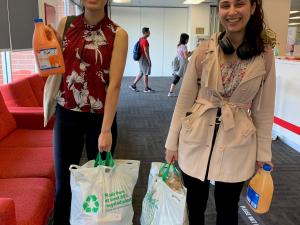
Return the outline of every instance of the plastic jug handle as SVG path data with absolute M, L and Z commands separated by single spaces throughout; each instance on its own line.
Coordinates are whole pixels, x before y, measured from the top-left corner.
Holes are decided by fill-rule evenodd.
M 58 41 L 55 33 L 52 29 L 47 26 L 45 26 L 45 33 L 47 40 L 52 42 L 53 41 Z

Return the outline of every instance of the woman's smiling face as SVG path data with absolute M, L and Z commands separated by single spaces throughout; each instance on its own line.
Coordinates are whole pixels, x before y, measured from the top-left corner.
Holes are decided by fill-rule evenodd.
M 219 0 L 219 6 L 218 4 L 219 12 L 219 16 L 221 24 L 223 25 L 226 30 L 227 33 L 244 33 L 248 22 L 251 16 L 254 12 L 256 7 L 256 3 L 254 2 L 251 6 L 251 0 Z

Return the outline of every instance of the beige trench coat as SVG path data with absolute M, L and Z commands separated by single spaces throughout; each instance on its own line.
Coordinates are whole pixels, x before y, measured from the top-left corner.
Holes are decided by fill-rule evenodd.
M 256 161 L 271 161 L 271 138 L 274 110 L 275 88 L 275 67 L 272 49 L 268 49 L 249 64 L 244 78 L 229 99 L 225 99 L 219 94 L 224 91 L 220 72 L 219 57 L 218 34 L 214 34 L 206 44 L 202 44 L 194 53 L 187 69 L 176 105 L 165 146 L 169 150 L 178 151 L 178 162 L 181 169 L 187 174 L 204 181 L 211 148 L 217 107 L 221 107 L 222 113 L 221 123 L 213 149 L 209 168 L 208 179 L 225 182 L 238 182 L 247 180 L 254 174 Z M 201 85 L 197 84 L 200 77 Z M 187 112 L 193 113 L 186 117 Z

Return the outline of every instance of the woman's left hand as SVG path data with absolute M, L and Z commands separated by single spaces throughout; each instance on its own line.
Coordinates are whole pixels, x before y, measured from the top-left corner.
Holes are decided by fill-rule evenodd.
M 267 162 L 265 162 L 257 161 L 256 163 L 258 167 L 258 168 L 262 168 L 264 164 L 268 164 L 269 165 L 273 168 L 274 168 L 274 166 L 272 162 L 271 161 Z
M 98 139 L 98 148 L 99 152 L 104 152 L 102 151 L 109 152 L 111 150 L 112 142 L 112 135 L 111 131 L 106 131 L 108 132 L 101 132 Z

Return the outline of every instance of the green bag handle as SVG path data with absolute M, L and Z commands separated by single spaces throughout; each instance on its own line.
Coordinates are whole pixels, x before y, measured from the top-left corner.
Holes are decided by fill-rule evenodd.
M 99 165 L 103 166 L 114 167 L 115 163 L 113 159 L 112 154 L 111 152 L 107 152 L 106 155 L 106 159 L 104 160 L 102 159 L 100 151 L 97 155 L 94 165 L 94 167 L 101 166 Z
M 173 167 L 173 170 L 174 174 L 180 177 L 180 174 L 178 170 L 174 164 L 173 163 L 169 163 L 169 165 L 166 161 L 163 166 L 160 169 L 159 174 L 162 174 L 162 178 L 164 182 L 166 182 L 168 178 L 170 168 Z

